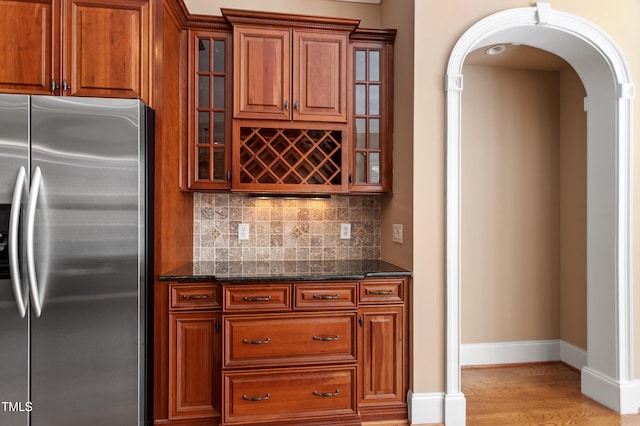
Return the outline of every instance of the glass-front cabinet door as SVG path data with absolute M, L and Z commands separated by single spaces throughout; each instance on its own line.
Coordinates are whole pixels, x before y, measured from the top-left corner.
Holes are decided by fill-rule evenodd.
M 231 34 L 223 32 L 199 31 L 190 31 L 189 90 L 188 189 L 203 190 L 230 189 L 230 153 L 231 130 L 230 121 L 232 91 L 230 50 Z
M 392 87 L 393 83 L 392 70 L 393 65 L 392 54 L 394 32 L 384 32 L 371 35 L 361 33 L 353 35 L 356 40 L 351 43 L 352 51 L 351 63 L 352 79 L 352 144 L 353 148 L 351 182 L 350 191 L 355 192 L 391 192 L 392 168 Z M 383 40 L 366 41 L 356 39 L 359 37 L 370 38 L 375 35 Z

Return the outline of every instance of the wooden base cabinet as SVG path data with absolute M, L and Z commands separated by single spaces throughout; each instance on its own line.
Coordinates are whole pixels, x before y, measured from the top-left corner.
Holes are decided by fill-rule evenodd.
M 364 421 L 387 420 L 403 420 L 408 417 L 407 408 L 408 373 L 407 322 L 405 307 L 407 280 L 402 278 L 387 279 L 382 278 L 373 280 L 334 282 L 324 282 L 223 284 L 223 344 L 223 392 L 222 425 L 236 425 L 358 425 Z
M 404 298 L 404 290 L 407 283 L 403 280 L 378 280 L 369 282 L 362 282 L 360 286 L 360 299 L 358 339 L 359 345 L 359 409 L 364 421 L 401 418 L 407 413 L 408 369 L 408 332 L 405 313 Z
M 408 333 L 406 305 L 408 278 L 378 278 L 359 281 L 210 283 L 169 283 L 169 398 L 168 419 L 156 421 L 156 425 L 210 426 L 223 425 L 355 426 L 367 421 L 407 419 L 408 363 Z
M 214 284 L 174 284 L 170 288 L 169 339 L 169 418 L 172 424 L 180 424 L 181 420 L 197 419 L 208 420 L 206 424 L 218 424 L 220 416 L 221 388 L 221 329 L 221 314 L 219 310 L 218 286 Z

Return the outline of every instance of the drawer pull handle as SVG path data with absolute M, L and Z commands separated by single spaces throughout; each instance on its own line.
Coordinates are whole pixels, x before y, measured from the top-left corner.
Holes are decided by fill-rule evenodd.
M 269 301 L 271 300 L 271 296 L 257 297 L 246 297 L 246 295 L 243 299 L 244 301 L 255 302 L 265 301 Z
M 244 395 L 242 396 L 243 400 L 250 401 L 262 401 L 270 399 L 271 395 L 268 393 L 263 397 L 249 397 L 246 395 Z
M 209 295 L 188 295 L 182 294 L 181 297 L 183 299 L 208 299 L 209 297 Z
M 376 295 L 390 295 L 394 294 L 394 291 L 392 290 L 369 290 L 368 288 L 367 293 L 367 294 Z
M 324 295 L 320 296 L 315 294 L 311 297 L 313 297 L 313 299 L 330 300 L 338 299 L 341 297 L 337 294 L 333 295 Z
M 320 393 L 314 390 L 313 393 L 315 395 L 321 397 L 331 397 L 338 396 L 339 394 L 339 390 L 337 390 L 334 392 Z
M 334 337 L 318 337 L 314 335 L 312 338 L 317 341 L 334 341 L 339 339 L 340 337 L 341 336 L 337 335 Z
M 249 341 L 245 339 L 242 340 L 242 343 L 247 344 L 257 345 L 258 344 L 267 344 L 270 342 L 270 338 L 268 338 L 264 340 L 259 340 Z

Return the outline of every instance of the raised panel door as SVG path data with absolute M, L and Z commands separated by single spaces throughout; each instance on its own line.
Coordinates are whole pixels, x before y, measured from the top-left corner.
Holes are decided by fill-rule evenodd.
M 65 11 L 63 62 L 65 70 L 62 86 L 65 95 L 107 97 L 138 98 L 148 101 L 149 47 L 150 7 L 149 0 L 130 0 L 108 1 L 86 0 L 66 0 Z
M 52 94 L 51 79 L 59 79 L 59 27 L 58 20 L 54 18 L 59 16 L 60 5 L 58 0 L 45 0 L 41 1 L 0 1 L 0 56 L 1 60 L 0 71 L 0 91 L 7 93 L 38 94 Z
M 169 419 L 219 416 L 221 396 L 220 390 L 221 382 L 221 349 L 220 314 L 213 312 L 182 312 L 169 314 L 170 325 L 169 330 Z
M 291 31 L 287 29 L 277 29 L 234 26 L 234 59 L 235 71 L 234 98 L 234 118 L 290 119 L 290 111 L 292 107 L 290 99 L 291 87 Z
M 360 344 L 361 351 L 359 355 L 360 368 L 359 389 L 359 406 L 395 403 L 404 403 L 406 399 L 405 378 L 404 329 L 403 306 L 389 306 L 364 308 L 360 309 Z
M 346 80 L 348 35 L 343 33 L 295 30 L 294 35 L 293 90 L 293 119 L 297 120 L 346 122 Z

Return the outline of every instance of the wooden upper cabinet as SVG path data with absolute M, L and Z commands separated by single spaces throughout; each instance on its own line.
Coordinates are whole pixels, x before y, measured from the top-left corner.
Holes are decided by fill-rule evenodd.
M 63 55 L 64 59 L 63 90 L 66 79 L 68 87 L 67 95 L 134 98 L 148 99 L 149 88 L 150 10 L 149 0 L 66 0 L 65 15 L 66 31 L 63 36 L 64 44 Z
M 296 30 L 294 34 L 293 83 L 293 119 L 313 121 L 332 121 L 345 122 L 347 117 L 346 98 L 346 82 L 348 34 L 343 33 L 319 32 Z
M 230 181 L 232 76 L 231 43 L 231 32 L 189 29 L 188 91 L 188 189 L 197 190 L 230 189 Z
M 7 93 L 32 94 L 51 94 L 51 80 L 58 77 L 60 57 L 58 53 L 60 40 L 59 28 L 60 4 L 59 0 L 35 1 L 0 1 L 0 56 L 2 63 L 0 67 L 0 91 Z
M 393 142 L 393 46 L 396 30 L 359 29 L 351 36 L 349 63 L 349 80 L 350 92 L 349 120 L 350 130 L 353 137 L 350 171 L 350 192 L 392 192 Z
M 350 33 L 358 26 L 359 20 L 341 19 L 223 9 L 223 14 L 234 27 L 234 75 L 236 83 L 234 90 L 234 118 L 334 122 L 345 123 L 347 119 L 347 59 Z
M 151 9 L 153 0 L 63 0 L 33 1 L 0 1 L 0 37 L 3 41 L 0 52 L 4 64 L 0 68 L 0 91 L 8 93 L 137 98 L 150 102 L 150 69 Z
M 234 89 L 235 100 L 234 117 L 241 118 L 290 119 L 291 75 L 291 39 L 289 30 L 246 27 L 234 27 L 234 66 L 236 83 Z

